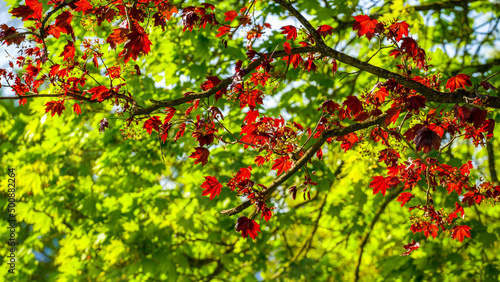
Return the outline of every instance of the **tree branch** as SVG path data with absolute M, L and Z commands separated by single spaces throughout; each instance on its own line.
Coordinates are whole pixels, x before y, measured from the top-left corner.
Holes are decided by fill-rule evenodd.
M 342 136 L 379 124 L 383 123 L 388 114 L 385 113 L 372 120 L 365 121 L 342 128 L 336 129 L 325 130 L 318 139 L 306 152 L 291 168 L 291 169 L 284 173 L 273 182 L 263 194 L 267 198 L 284 182 L 293 175 L 310 160 L 329 138 L 333 137 Z M 228 210 L 221 211 L 221 213 L 231 216 L 239 213 L 247 208 L 251 205 L 251 200 L 247 200 L 238 206 Z

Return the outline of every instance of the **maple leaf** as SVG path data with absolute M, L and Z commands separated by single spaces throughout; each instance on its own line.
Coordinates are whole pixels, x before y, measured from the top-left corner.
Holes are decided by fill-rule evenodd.
M 179 127 L 179 131 L 177 132 L 175 138 L 174 136 L 174 141 L 176 141 L 181 137 L 183 136 L 185 131 L 186 125 L 186 123 L 182 123 Z
M 162 124 L 162 123 L 160 120 L 159 116 L 153 116 L 146 121 L 143 127 L 147 131 L 149 135 L 151 135 L 153 128 L 155 131 L 159 131 Z
M 292 63 L 295 70 L 303 61 L 303 60 L 300 54 L 293 54 L 295 55 L 287 56 L 283 57 L 283 61 L 284 59 L 287 63 L 288 64 Z
M 375 92 L 374 93 L 375 98 L 377 99 L 379 103 L 383 103 L 384 102 L 386 97 L 390 95 L 389 94 L 386 87 L 381 87 L 380 89 Z
M 287 42 L 283 43 L 283 45 L 284 49 L 287 54 L 291 55 L 291 46 L 289 42 Z
M 490 83 L 486 81 L 482 81 L 480 84 L 480 86 L 482 86 L 485 90 L 494 89 L 492 90 L 497 91 L 497 88 L 495 87 Z
M 333 31 L 333 28 L 331 26 L 327 25 L 322 25 L 317 28 L 317 32 L 324 38 L 327 36 L 325 35 L 331 35 Z
M 66 46 L 65 46 L 63 51 L 61 55 L 65 61 L 66 61 L 71 58 L 72 60 L 75 56 L 75 51 L 74 42 L 68 40 L 68 42 Z
M 373 194 L 377 194 L 379 192 L 384 196 L 385 196 L 387 188 L 389 188 L 389 186 L 386 182 L 386 178 L 382 176 L 374 176 L 372 181 L 369 186 L 373 188 Z
M 457 226 L 453 227 L 451 237 L 452 235 L 452 238 L 461 242 L 465 239 L 463 238 L 466 237 L 471 238 L 470 233 L 470 229 L 472 228 L 466 225 L 460 225 L 462 226 Z
M 32 16 L 29 17 L 35 19 L 40 19 L 42 18 L 43 4 L 40 2 L 36 0 L 26 0 L 25 3 L 25 4 L 33 10 L 33 12 Z
M 105 128 L 108 128 L 109 126 L 108 120 L 105 118 L 104 118 L 100 121 L 99 126 L 99 131 L 100 133 L 104 132 Z
M 72 26 L 71 25 L 71 21 L 73 17 L 73 16 L 70 12 L 66 11 L 57 16 L 56 18 L 56 22 L 54 26 L 60 28 L 61 32 L 69 34 L 73 32 Z
M 355 116 L 361 112 L 362 110 L 363 112 L 363 105 L 356 96 L 349 95 L 351 96 L 348 96 L 346 101 L 345 101 L 342 103 L 346 106 L 347 110 Z
M 229 21 L 231 22 L 235 19 L 238 14 L 236 11 L 232 10 L 230 11 L 229 11 L 224 14 L 225 16 L 225 21 Z
M 115 49 L 117 45 L 122 43 L 125 42 L 126 38 L 126 34 L 127 35 L 129 30 L 124 28 L 116 28 L 118 29 L 114 29 L 112 33 L 110 34 L 106 40 L 107 43 L 110 44 L 110 48 Z
M 244 120 L 245 123 L 248 124 L 252 123 L 259 117 L 259 113 L 258 110 L 251 110 L 249 111 L 248 111 Z
M 210 195 L 210 201 L 215 198 L 216 195 L 219 196 L 222 186 L 215 177 L 209 176 L 205 176 L 206 181 L 201 185 L 201 188 L 205 188 L 204 189 L 202 193 L 202 196 L 206 196 Z
M 460 170 L 461 174 L 464 176 L 468 176 L 470 175 L 470 171 L 473 167 L 472 161 L 468 161 L 468 162 L 462 165 L 459 170 Z
M 261 217 L 262 219 L 263 217 L 266 221 L 266 222 L 270 220 L 272 216 L 272 210 L 268 208 L 262 212 Z
M 337 65 L 337 61 L 334 59 L 332 59 L 332 72 L 334 76 L 336 72 L 338 67 Z
M 412 252 L 416 250 L 420 247 L 419 243 L 412 240 L 412 242 L 408 244 L 403 246 L 406 250 L 407 251 L 400 255 L 403 256 L 405 256 L 410 254 Z
M 57 113 L 59 117 L 65 108 L 64 103 L 64 101 L 50 101 L 45 104 L 46 107 L 45 112 L 51 112 L 51 115 L 52 117 Z
M 77 113 L 77 115 L 81 114 L 81 109 L 79 104 L 77 103 L 76 102 L 73 106 L 73 109 L 76 115 Z
M 74 7 L 75 5 L 75 9 L 74 10 L 78 12 L 79 11 L 83 12 L 86 14 L 90 12 L 89 10 L 93 8 L 91 4 L 86 0 L 79 0 L 74 2 L 73 3 Z
M 409 25 L 404 21 L 400 22 L 399 22 L 392 24 L 389 28 L 389 29 L 396 37 L 396 41 L 398 41 L 404 36 L 402 35 L 408 36 L 409 30 L 408 32 Z
M 208 78 L 207 76 L 207 81 L 206 81 L 200 86 L 203 91 L 206 91 L 214 87 L 220 83 L 222 81 L 216 76 L 209 76 Z
M 168 107 L 164 110 L 167 114 L 164 120 L 164 123 L 168 123 L 173 117 L 175 115 L 176 109 L 172 107 Z
M 357 16 L 354 16 L 355 21 L 356 21 L 353 25 L 353 30 L 358 30 L 358 37 L 360 37 L 366 34 L 367 38 L 370 39 L 373 37 L 373 33 L 375 33 L 375 29 L 377 25 L 378 21 L 374 19 L 371 19 L 369 16 L 365 15 L 361 15 Z
M 257 163 L 258 166 L 262 166 L 266 161 L 266 158 L 262 156 L 257 156 L 254 161 L 256 163 Z
M 414 57 L 418 54 L 419 50 L 417 42 L 414 39 L 410 37 L 404 37 L 403 39 L 402 37 L 401 49 L 404 54 L 408 54 L 409 56 Z
M 215 36 L 217 37 L 221 37 L 226 34 L 231 30 L 231 27 L 225 26 L 220 26 L 217 30 L 219 33 Z
M 151 49 L 152 42 L 149 39 L 147 34 L 137 29 L 133 29 L 132 33 L 127 34 L 127 41 L 124 46 L 124 50 L 119 54 L 124 55 L 124 62 L 128 62 L 131 57 L 135 61 L 139 54 L 148 54 Z
M 449 89 L 451 93 L 452 92 L 454 91 L 458 88 L 462 88 L 465 89 L 465 86 L 472 86 L 469 75 L 464 74 L 459 74 L 455 76 L 450 78 L 447 82 L 446 85 L 446 89 Z
M 297 30 L 294 26 L 290 25 L 286 25 L 288 26 L 284 26 L 281 28 L 282 32 L 281 33 L 286 35 L 287 36 L 286 39 L 288 40 L 290 39 L 295 40 L 297 37 Z
M 105 86 L 101 85 L 88 90 L 88 92 L 92 94 L 91 99 L 91 100 L 98 99 L 98 102 L 100 102 L 106 99 L 111 95 L 110 90 Z
M 21 18 L 24 21 L 30 19 L 34 13 L 34 12 L 29 6 L 25 5 L 20 5 L 20 6 L 13 9 L 9 12 L 11 14 L 15 17 Z
M 208 161 L 209 152 L 206 148 L 200 147 L 196 147 L 194 152 L 188 157 L 190 158 L 194 158 L 195 160 L 194 164 L 196 164 L 201 163 L 203 167 Z
M 243 216 L 238 218 L 237 223 L 235 227 L 236 232 L 240 232 L 244 239 L 248 236 L 250 236 L 254 241 L 260 231 L 260 226 L 252 219 L 247 218 L 246 216 Z
M 418 151 L 423 150 L 424 154 L 430 152 L 434 147 L 434 150 L 439 150 L 441 142 L 441 139 L 438 134 L 434 131 L 426 127 L 423 127 L 416 131 L 416 135 L 413 141 L 415 143 L 417 152 Z
M 251 173 L 252 167 L 250 166 L 242 168 L 241 168 L 237 173 L 235 177 L 236 178 L 241 181 L 242 180 L 250 179 L 251 175 Z
M 317 68 L 318 67 L 314 64 L 314 60 L 311 60 L 309 59 L 303 63 L 304 69 L 308 71 L 309 73 L 311 70 L 315 72 Z
M 414 196 L 412 193 L 406 192 L 402 192 L 396 200 L 396 201 L 401 202 L 401 207 L 403 207 L 407 202 L 411 200 Z
M 292 166 L 292 161 L 290 161 L 290 157 L 288 156 L 285 156 L 275 159 L 274 164 L 272 167 L 272 170 L 277 170 L 277 175 L 279 175 L 284 172 L 289 170 L 288 169 Z

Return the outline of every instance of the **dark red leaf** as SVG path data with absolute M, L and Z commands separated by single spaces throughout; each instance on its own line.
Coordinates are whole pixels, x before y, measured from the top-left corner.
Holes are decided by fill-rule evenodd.
M 99 131 L 100 133 L 104 132 L 105 128 L 108 128 L 109 126 L 108 120 L 105 118 L 104 118 L 100 121 L 99 126 Z
M 322 25 L 317 28 L 317 31 L 322 37 L 326 37 L 326 35 L 331 35 L 333 31 L 333 28 L 331 26 L 327 25 Z
M 399 22 L 392 24 L 389 28 L 389 29 L 396 38 L 397 42 L 398 41 L 404 36 L 408 36 L 409 30 L 408 32 L 409 25 L 404 21 L 400 22 Z
M 260 226 L 254 220 L 250 219 L 245 216 L 243 216 L 238 218 L 237 223 L 235 227 L 236 232 L 240 232 L 244 239 L 248 236 L 250 236 L 254 241 L 260 231 Z
M 416 132 L 416 136 L 413 140 L 416 146 L 416 150 L 418 151 L 423 150 L 424 154 L 429 152 L 433 149 L 435 150 L 439 150 L 441 142 L 441 139 L 438 134 L 434 131 L 426 127 L 423 127 Z
M 195 150 L 189 157 L 195 159 L 194 165 L 195 164 L 201 163 L 203 167 L 208 161 L 209 152 L 206 148 L 200 147 L 196 147 Z
M 295 40 L 297 37 L 297 30 L 294 26 L 290 25 L 289 25 L 281 28 L 282 32 L 280 33 L 285 34 L 286 34 L 287 37 L 285 38 L 288 40 L 290 39 Z
M 389 186 L 386 182 L 386 178 L 382 176 L 374 176 L 372 181 L 369 186 L 373 188 L 373 194 L 377 194 L 379 192 L 384 196 L 385 196 L 387 188 L 389 188 Z
M 400 255 L 403 256 L 405 256 L 410 254 L 412 252 L 416 250 L 420 247 L 419 243 L 412 240 L 412 242 L 408 244 L 403 246 L 406 250 L 407 251 Z

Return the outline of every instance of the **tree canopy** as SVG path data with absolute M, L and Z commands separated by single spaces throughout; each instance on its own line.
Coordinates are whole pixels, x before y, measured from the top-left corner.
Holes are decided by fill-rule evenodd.
M 231 1 L 122 0 L 8 1 L 8 14 L 18 20 L 0 22 L 1 59 L 0 145 L 2 180 L 2 226 L 8 226 L 9 197 L 15 197 L 16 268 L 4 277 L 16 281 L 87 281 L 288 280 L 466 280 L 497 281 L 499 276 L 500 188 L 496 170 L 498 141 L 500 56 L 500 3 L 496 1 L 423 0 L 419 1 L 261 0 Z M 0 254 L 6 274 L 10 234 L 2 231 Z M 8 178 L 15 179 L 15 193 L 7 188 Z

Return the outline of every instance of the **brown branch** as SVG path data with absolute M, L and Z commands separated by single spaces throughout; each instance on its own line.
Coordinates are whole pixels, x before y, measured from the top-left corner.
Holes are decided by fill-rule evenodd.
M 438 10 L 452 8 L 456 7 L 457 6 L 461 7 L 470 3 L 480 1 L 478 0 L 471 0 L 467 1 L 461 0 L 450 0 L 448 1 L 442 1 L 438 2 L 421 4 L 417 6 L 414 7 L 415 11 L 419 11 Z
M 486 144 L 487 149 L 488 161 L 488 165 L 492 182 L 496 185 L 500 184 L 499 183 L 497 172 L 495 164 L 495 156 L 491 138 Z
M 91 98 L 89 98 L 76 94 L 66 93 L 68 94 L 36 94 L 21 96 L 20 95 L 14 96 L 0 97 L 0 100 L 18 100 L 26 98 L 26 99 L 31 98 L 37 98 L 56 97 L 60 97 L 69 96 L 76 100 L 81 100 L 86 101 L 92 103 L 99 102 L 96 100 L 91 100 Z
M 306 152 L 291 168 L 291 169 L 284 173 L 273 182 L 264 193 L 265 198 L 269 196 L 283 183 L 294 174 L 310 160 L 329 138 L 338 136 L 342 136 L 379 124 L 383 123 L 388 114 L 384 113 L 374 119 L 351 125 L 343 128 L 326 130 L 323 132 L 319 138 Z M 247 200 L 238 206 L 228 210 L 221 211 L 222 214 L 231 215 L 237 214 L 249 207 L 251 204 L 251 200 Z

